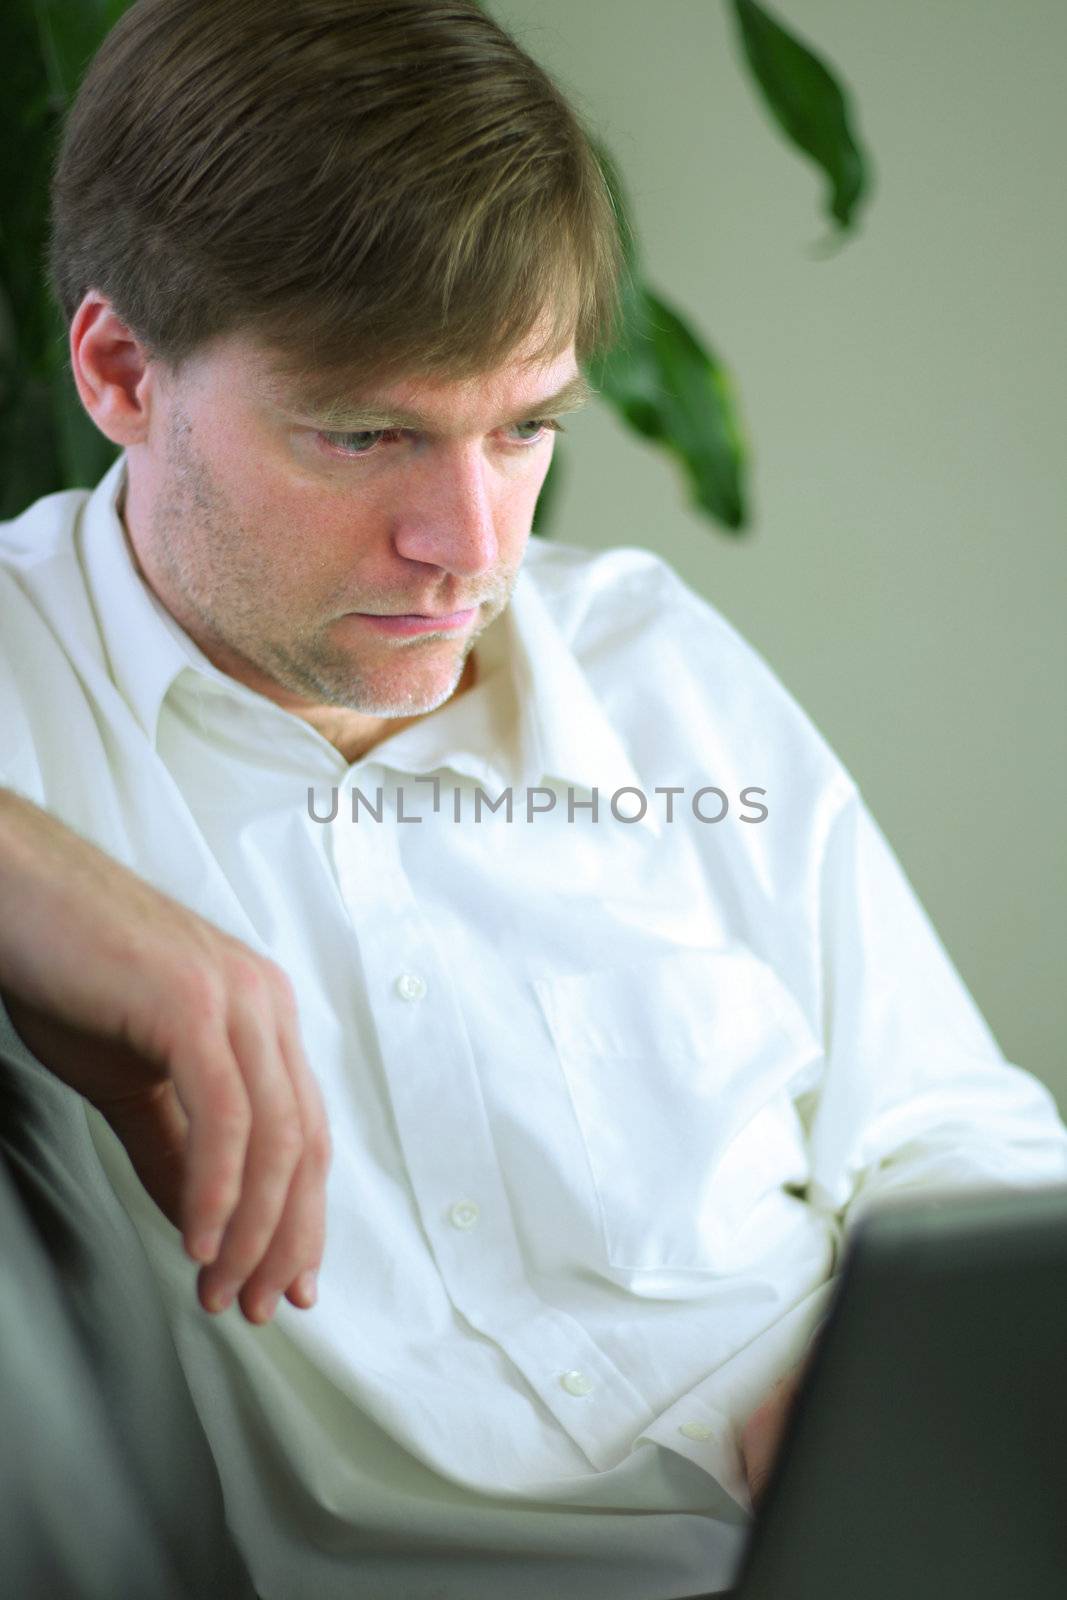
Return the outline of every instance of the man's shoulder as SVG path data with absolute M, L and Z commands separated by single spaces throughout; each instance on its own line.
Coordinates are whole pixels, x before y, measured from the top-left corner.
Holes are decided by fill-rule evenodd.
M 580 647 L 584 630 L 613 626 L 622 635 L 628 632 L 636 639 L 648 627 L 669 627 L 682 615 L 700 613 L 704 624 L 729 626 L 716 608 L 696 595 L 663 556 L 646 547 L 616 546 L 598 550 L 534 537 L 530 540 L 524 569 L 571 647 Z
M 0 523 L 0 629 L 8 658 L 39 650 L 43 660 L 49 649 L 43 640 L 46 635 L 65 652 L 94 639 L 96 630 L 86 588 L 78 544 L 78 529 L 81 513 L 92 491 L 72 488 L 40 498 L 17 517 Z M 15 640 L 22 639 L 17 651 Z
M 91 716 L 75 665 L 85 655 L 86 643 L 95 648 L 95 627 L 77 552 L 76 533 L 80 512 L 91 490 L 65 490 L 40 498 L 16 518 L 0 523 L 0 786 L 15 788 L 38 803 L 44 803 L 38 744 L 41 738 L 60 751 L 74 747 L 76 725 L 91 725 Z
M 74 558 L 74 535 L 80 514 L 91 493 L 90 489 L 68 489 L 49 494 L 38 499 L 15 518 L 0 522 L 0 568 L 15 572 L 27 573 L 44 562 L 63 557 Z
M 649 548 L 630 546 L 617 546 L 595 549 L 561 541 L 545 539 L 534 534 L 528 541 L 524 567 L 546 594 L 563 596 L 582 589 L 608 595 L 625 589 L 633 575 L 657 570 L 672 571 L 665 559 Z
M 633 740 L 638 729 L 655 729 L 664 738 L 710 750 L 721 740 L 735 747 L 738 741 L 793 771 L 805 770 L 816 783 L 849 779 L 836 754 L 764 655 L 714 604 L 695 591 L 666 558 L 647 548 L 620 546 L 597 551 L 575 545 L 531 539 L 527 565 L 529 577 L 567 645 L 597 695 L 626 737 Z
M 569 645 L 579 657 L 595 643 L 598 651 L 610 637 L 622 649 L 678 655 L 706 667 L 713 660 L 725 667 L 746 665 L 778 682 L 763 657 L 714 604 L 696 592 L 665 557 L 647 547 L 619 546 L 598 550 L 534 538 L 529 543 L 526 568 L 537 591 Z
M 0 630 L 9 649 L 17 630 L 32 627 L 32 618 L 42 622 L 50 608 L 48 602 L 58 573 L 76 567 L 74 532 L 81 508 L 88 496 L 88 490 L 66 490 L 40 498 L 15 518 L 0 522 Z

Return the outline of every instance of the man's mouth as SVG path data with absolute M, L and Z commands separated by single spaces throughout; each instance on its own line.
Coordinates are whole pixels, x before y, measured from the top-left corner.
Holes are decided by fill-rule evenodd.
M 461 630 L 476 619 L 478 608 L 474 606 L 464 610 L 445 614 L 419 613 L 402 613 L 376 614 L 352 612 L 348 616 L 380 632 L 403 635 L 440 631 Z

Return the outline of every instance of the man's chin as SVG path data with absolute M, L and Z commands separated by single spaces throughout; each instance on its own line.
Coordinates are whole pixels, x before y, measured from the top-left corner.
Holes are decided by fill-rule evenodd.
M 403 673 L 394 668 L 387 681 L 338 684 L 333 701 L 365 716 L 388 718 L 408 718 L 420 716 L 435 710 L 448 701 L 462 686 L 467 687 L 474 673 L 465 673 L 467 658 L 464 654 L 436 672 L 417 671 L 413 663 L 407 683 L 403 681 Z

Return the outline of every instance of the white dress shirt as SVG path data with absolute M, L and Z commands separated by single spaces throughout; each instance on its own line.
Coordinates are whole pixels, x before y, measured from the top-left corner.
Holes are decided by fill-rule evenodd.
M 214 668 L 137 576 L 116 508 L 126 469 L 121 455 L 96 489 L 48 496 L 0 531 L 0 783 L 33 799 L 150 881 L 283 966 L 295 986 L 306 1053 L 325 1099 L 334 1146 L 318 1304 L 308 1313 L 282 1302 L 271 1326 L 202 1312 L 179 1236 L 143 1192 L 107 1123 L 85 1107 L 98 1157 L 155 1267 L 183 1366 L 218 1462 L 230 1518 L 264 1600 L 304 1595 L 444 1596 L 652 1594 L 596 1578 L 619 1552 L 674 1560 L 673 1595 L 713 1587 L 712 1549 L 733 1560 L 750 1511 L 737 1430 L 802 1353 L 825 1311 L 844 1230 L 886 1191 L 980 1184 L 1028 1186 L 1067 1178 L 1067 1133 L 1045 1086 L 1004 1059 L 848 773 L 760 656 L 656 554 L 631 547 L 598 554 L 533 537 L 510 605 L 476 646 L 476 686 L 350 764 L 312 727 Z M 537 1564 L 550 1551 L 573 1560 L 526 1592 L 509 1568 L 505 1526 Z M 384 1557 L 363 1591 L 355 1550 Z M 4 1018 L 6 1051 L 23 1049 Z

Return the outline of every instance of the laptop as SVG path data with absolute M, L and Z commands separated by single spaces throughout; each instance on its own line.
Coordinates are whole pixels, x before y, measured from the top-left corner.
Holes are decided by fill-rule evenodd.
M 977 1188 L 940 1195 L 887 1197 L 858 1220 L 847 1239 L 841 1271 L 742 1558 L 733 1600 L 1064 1600 L 1067 1595 L 1067 1190 L 1067 1184 L 1020 1190 Z

